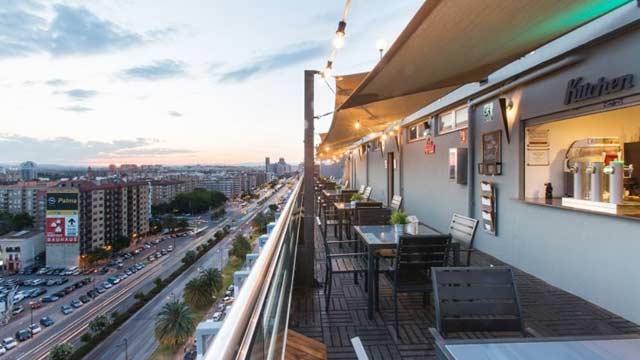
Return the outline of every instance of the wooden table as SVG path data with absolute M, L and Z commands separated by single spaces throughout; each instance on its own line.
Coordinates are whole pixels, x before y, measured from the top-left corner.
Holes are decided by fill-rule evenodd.
M 369 319 L 373 319 L 374 311 L 374 299 L 375 295 L 374 284 L 374 276 L 378 276 L 375 267 L 375 251 L 382 249 L 397 249 L 399 237 L 395 230 L 394 225 L 360 225 L 354 227 L 356 233 L 366 245 L 368 249 L 368 313 Z M 418 235 L 441 235 L 440 232 L 422 223 L 419 227 Z
M 526 338 L 491 339 L 481 340 L 446 340 L 436 339 L 436 355 L 438 360 L 483 360 L 496 359 L 535 360 L 541 359 L 550 360 L 564 360 L 568 359 L 593 360 L 634 360 L 640 358 L 640 335 L 620 335 L 619 336 L 589 337 Z

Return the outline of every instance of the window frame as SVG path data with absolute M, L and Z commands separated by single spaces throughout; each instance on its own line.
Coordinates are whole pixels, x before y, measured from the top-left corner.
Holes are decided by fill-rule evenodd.
M 462 130 L 468 128 L 469 122 L 469 105 L 465 105 L 455 108 L 439 113 L 436 117 L 435 125 L 437 132 L 438 136 L 447 134 Z M 453 116 L 453 128 L 444 130 L 442 128 L 442 120 L 443 116 Z M 458 120 L 457 115 L 462 109 L 466 115 L 466 119 L 462 120 L 463 119 Z

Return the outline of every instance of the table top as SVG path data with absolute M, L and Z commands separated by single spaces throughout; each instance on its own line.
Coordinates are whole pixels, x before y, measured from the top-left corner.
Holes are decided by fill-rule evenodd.
M 640 352 L 640 338 L 633 339 L 604 339 L 582 340 L 550 341 L 534 341 L 490 343 L 491 342 L 463 344 L 446 344 L 446 348 L 455 360 L 536 360 L 540 359 L 551 360 L 627 360 L 638 359 Z
M 398 241 L 398 234 L 395 230 L 395 225 L 360 225 L 358 226 L 354 226 L 354 229 L 368 246 L 386 246 L 397 245 Z M 423 224 L 420 224 L 418 228 L 418 235 L 441 235 L 441 233 L 434 229 Z
M 356 209 L 356 205 L 354 203 L 350 202 L 335 202 L 334 205 L 338 210 L 354 210 Z M 361 203 L 372 202 L 374 201 L 358 201 L 358 203 Z
M 325 189 L 327 190 L 323 190 L 323 194 L 328 197 L 330 197 L 340 195 L 337 190 L 331 190 Z M 357 190 L 349 189 L 344 189 L 340 191 L 343 192 L 354 192 Z

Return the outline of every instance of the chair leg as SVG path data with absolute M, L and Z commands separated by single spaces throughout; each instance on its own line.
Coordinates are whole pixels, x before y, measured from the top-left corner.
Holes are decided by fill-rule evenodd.
M 427 307 L 427 293 L 425 292 L 423 292 L 423 307 Z
M 332 277 L 330 273 L 328 282 L 326 298 L 325 303 L 325 310 L 328 311 L 329 307 L 331 294 L 332 284 Z
M 376 257 L 375 277 L 374 278 L 374 290 L 372 291 L 375 291 L 374 296 L 375 308 L 379 311 L 380 311 L 379 300 L 379 272 L 378 274 L 379 266 L 379 261 Z
M 354 284 L 358 285 L 356 284 L 358 284 L 358 274 L 356 271 L 354 274 Z M 366 283 L 365 286 L 366 288 Z
M 399 329 L 398 310 L 398 298 L 396 289 L 394 289 L 394 310 L 396 335 L 397 335 L 399 339 Z

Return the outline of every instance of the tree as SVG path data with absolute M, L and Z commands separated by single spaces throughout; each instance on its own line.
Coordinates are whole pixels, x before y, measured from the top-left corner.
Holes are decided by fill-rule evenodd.
M 157 317 L 155 324 L 155 337 L 162 345 L 166 345 L 175 348 L 185 343 L 190 336 L 195 330 L 195 317 L 190 307 L 185 303 L 177 301 L 173 301 L 164 305 Z
M 153 234 L 157 234 L 163 231 L 163 222 L 157 219 L 154 219 L 149 221 L 149 225 L 150 233 Z
M 71 356 L 73 352 L 73 346 L 70 344 L 66 343 L 62 343 L 54 346 L 49 353 L 49 356 L 50 360 L 68 360 Z
M 197 253 L 192 250 L 189 251 L 187 251 L 181 261 L 182 261 L 183 264 L 189 265 L 193 264 L 196 260 Z
M 203 271 L 201 276 L 204 280 L 204 284 L 209 287 L 212 291 L 213 294 L 221 290 L 223 285 L 223 280 L 222 273 L 216 268 L 208 268 Z
M 154 284 L 156 287 L 160 287 L 163 283 L 163 281 L 160 277 L 156 277 L 154 280 Z
M 278 205 L 274 204 L 271 204 L 267 207 L 271 210 L 269 211 L 276 212 L 278 209 Z
M 136 293 L 135 293 L 134 297 L 136 300 L 140 300 L 144 298 L 145 296 L 144 292 L 140 291 Z
M 191 280 L 185 285 L 184 292 L 184 300 L 190 305 L 195 308 L 203 308 L 207 306 L 212 304 L 213 300 L 213 292 L 211 287 L 207 284 L 207 280 L 202 276 L 200 276 Z
M 181 229 L 185 229 L 189 227 L 189 222 L 186 220 L 183 219 L 179 221 L 178 222 L 176 227 Z
M 90 321 L 88 326 L 91 332 L 95 334 L 99 333 L 100 332 L 106 328 L 110 323 L 110 322 L 107 316 L 103 314 L 96 317 L 92 320 Z
M 223 239 L 225 236 L 226 235 L 224 231 L 222 230 L 218 230 L 214 235 L 215 239 L 219 241 Z
M 116 252 L 128 248 L 130 245 L 130 239 L 128 236 L 120 235 L 114 239 L 112 243 L 113 249 Z
M 31 216 L 27 213 L 22 212 L 14 215 L 12 221 L 12 226 L 14 231 L 19 231 L 33 226 L 34 220 L 32 216 Z
M 233 242 L 232 247 L 229 251 L 229 255 L 233 256 L 239 259 L 244 259 L 246 255 L 251 251 L 251 245 L 247 239 L 247 238 L 242 235 L 237 235 Z
M 97 247 L 92 250 L 88 254 L 87 259 L 88 263 L 92 265 L 101 260 L 106 259 L 110 256 L 111 252 L 101 247 Z
M 169 231 L 173 232 L 175 229 L 177 225 L 177 221 L 175 217 L 176 216 L 170 215 L 165 216 L 163 219 L 163 227 L 168 229 Z
M 84 333 L 80 338 L 82 342 L 87 343 L 91 341 L 92 339 L 92 335 L 89 333 Z
M 267 211 L 265 214 L 265 212 L 261 212 L 256 215 L 252 220 L 252 224 L 255 230 L 262 233 L 266 232 L 266 230 L 267 224 L 275 220 L 275 213 L 271 211 Z

